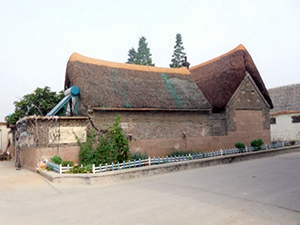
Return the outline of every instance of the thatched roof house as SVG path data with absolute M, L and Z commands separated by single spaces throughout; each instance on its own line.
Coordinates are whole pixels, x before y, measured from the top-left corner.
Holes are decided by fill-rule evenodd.
M 150 155 L 161 155 L 170 153 L 173 149 L 197 150 L 201 148 L 207 150 L 234 146 L 235 142 L 243 142 L 249 144 L 253 139 L 261 138 L 268 144 L 270 140 L 270 125 L 269 110 L 273 107 L 272 102 L 258 71 L 251 57 L 244 46 L 240 45 L 233 50 L 217 58 L 189 69 L 185 68 L 163 68 L 110 62 L 90 58 L 74 53 L 68 61 L 65 80 L 65 90 L 75 85 L 80 88 L 79 101 L 79 115 L 88 115 L 93 127 L 102 130 L 113 123 L 117 115 L 122 115 L 122 126 L 126 134 L 131 137 L 130 142 L 132 151 L 146 151 Z
M 197 84 L 205 96 L 212 105 L 214 109 L 224 109 L 231 98 L 245 77 L 246 75 L 246 70 L 252 78 L 271 108 L 273 107 L 271 99 L 260 75 L 251 57 L 246 49 L 243 45 L 239 45 L 238 47 L 227 53 L 209 61 L 190 68 L 190 72 L 194 77 Z
M 110 62 L 106 61 L 93 59 L 74 53 L 70 58 L 67 67 L 65 84 L 65 88 L 75 85 L 80 88 L 80 97 L 85 108 L 89 106 L 99 109 L 130 109 L 180 110 L 207 110 L 212 108 L 196 84 L 188 69 L 184 68 L 176 69 L 162 68 Z

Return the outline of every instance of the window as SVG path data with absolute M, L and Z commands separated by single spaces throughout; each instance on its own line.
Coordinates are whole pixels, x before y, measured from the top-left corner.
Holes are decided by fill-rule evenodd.
M 300 116 L 293 116 L 291 117 L 292 119 L 292 123 L 300 123 Z
M 271 117 L 270 120 L 270 124 L 276 124 L 276 118 L 275 117 Z

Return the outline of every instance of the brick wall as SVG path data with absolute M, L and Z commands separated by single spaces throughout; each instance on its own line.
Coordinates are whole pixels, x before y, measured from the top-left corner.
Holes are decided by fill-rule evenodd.
M 42 159 L 46 159 L 50 160 L 51 157 L 55 155 L 59 155 L 63 160 L 68 161 L 72 161 L 75 163 L 79 163 L 79 159 L 78 156 L 80 151 L 80 147 L 78 146 L 68 146 L 58 147 L 58 146 L 54 148 L 31 148 L 25 147 L 21 149 L 21 155 L 20 153 L 22 167 L 24 167 L 31 170 L 34 170 L 37 165 Z
M 214 114 L 210 112 L 178 112 L 156 111 L 122 111 L 94 111 L 92 118 L 95 125 L 99 130 L 105 130 L 114 123 L 117 116 L 121 115 L 121 125 L 127 135 L 131 137 L 130 148 L 132 152 L 146 152 L 151 156 L 156 156 L 169 153 L 176 150 L 187 150 L 202 151 L 213 150 L 222 145 L 219 143 L 214 144 L 213 136 L 225 136 L 227 133 L 226 120 L 226 116 L 225 112 Z
M 77 129 L 85 131 L 89 122 L 87 117 L 29 117 L 31 118 L 24 119 L 17 124 L 17 128 L 15 132 L 15 137 L 19 140 L 15 143 L 21 147 L 21 165 L 30 169 L 33 170 L 42 159 L 46 159 L 50 160 L 51 157 L 57 154 L 62 157 L 63 160 L 70 160 L 78 164 L 79 160 L 78 156 L 80 149 L 75 138 L 74 131 Z M 12 146 L 13 156 L 15 156 L 15 146 Z M 66 132 L 67 128 L 71 128 L 69 132 L 63 134 L 62 132 Z M 53 128 L 54 130 L 51 134 L 50 130 Z M 72 136 L 67 138 L 66 135 Z M 83 132 L 84 135 L 87 135 Z
M 240 142 L 244 142 L 245 144 L 250 145 L 251 141 L 258 138 L 263 139 L 264 143 L 270 143 L 271 139 L 270 132 L 269 106 L 266 102 L 263 97 L 260 93 L 251 77 L 248 74 L 232 98 L 228 105 L 227 110 L 228 137 L 228 141 L 232 143 Z

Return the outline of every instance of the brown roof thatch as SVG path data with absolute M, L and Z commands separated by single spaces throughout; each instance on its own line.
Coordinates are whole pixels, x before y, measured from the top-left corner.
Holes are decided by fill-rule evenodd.
M 80 90 L 80 100 L 85 107 L 90 106 L 94 108 L 111 109 L 151 109 L 174 110 L 210 110 L 211 106 L 198 87 L 190 73 L 186 68 L 174 69 L 145 66 L 136 65 L 121 63 L 116 63 L 88 58 L 75 53 L 70 58 L 67 67 L 65 84 L 65 88 L 76 85 Z
M 247 51 L 243 45 L 239 45 L 238 47 L 227 53 L 221 56 L 199 65 L 190 68 L 190 72 L 194 77 L 197 84 L 205 96 L 210 102 L 214 109 L 221 109 L 225 108 L 227 104 L 238 87 L 246 75 L 246 71 L 250 74 L 252 78 L 271 108 L 274 108 L 270 97 L 261 77 L 250 55 Z
M 269 89 L 268 91 L 272 100 L 274 104 L 274 108 L 269 112 L 272 113 L 287 112 L 291 112 L 300 111 L 300 84 L 293 84 L 291 85 L 283 86 L 275 88 Z

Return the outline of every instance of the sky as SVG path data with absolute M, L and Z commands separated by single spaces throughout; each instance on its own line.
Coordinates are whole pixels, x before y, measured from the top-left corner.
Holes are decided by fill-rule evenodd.
M 14 112 L 14 101 L 18 101 L 25 95 L 31 93 L 38 87 L 49 86 L 53 92 L 63 90 L 66 67 L 68 60 L 72 53 L 76 52 L 88 57 L 117 62 L 126 63 L 128 56 L 128 51 L 133 47 L 137 50 L 139 38 L 144 36 L 147 40 L 153 62 L 159 67 L 169 67 L 174 49 L 176 34 L 181 33 L 184 47 L 191 67 L 221 55 L 231 50 L 240 44 L 244 45 L 252 57 L 267 88 L 271 88 L 300 82 L 300 0 L 191 0 L 187 1 L 167 0 L 91 0 L 87 1 L 73 0 L 54 0 L 50 1 L 42 0 L 0 0 L 0 107 L 0 123 L 9 114 Z

